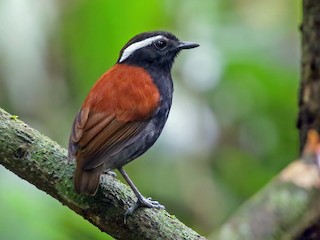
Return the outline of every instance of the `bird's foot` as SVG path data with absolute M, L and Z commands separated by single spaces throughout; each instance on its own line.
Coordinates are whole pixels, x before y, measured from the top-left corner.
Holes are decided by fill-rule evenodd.
M 117 174 L 115 172 L 111 171 L 104 171 L 103 174 L 106 174 L 112 177 L 117 177 Z
M 126 224 L 127 217 L 133 214 L 133 212 L 137 209 L 141 207 L 153 208 L 160 209 L 164 209 L 166 208 L 157 201 L 155 201 L 150 198 L 147 198 L 143 197 L 140 199 L 139 197 L 138 199 L 136 203 L 135 203 L 131 206 L 128 209 L 125 213 L 124 216 L 124 223 Z

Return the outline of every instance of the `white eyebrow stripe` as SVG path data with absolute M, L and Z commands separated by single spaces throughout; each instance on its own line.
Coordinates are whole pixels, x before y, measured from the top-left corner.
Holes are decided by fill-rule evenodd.
M 119 61 L 119 62 L 123 62 L 126 59 L 137 50 L 146 46 L 150 45 L 155 41 L 163 38 L 163 36 L 161 35 L 156 35 L 158 36 L 151 37 L 138 42 L 136 42 L 128 46 L 123 52 Z

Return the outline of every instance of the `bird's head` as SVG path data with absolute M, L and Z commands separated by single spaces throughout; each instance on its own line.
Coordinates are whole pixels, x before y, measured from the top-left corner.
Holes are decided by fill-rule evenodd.
M 180 41 L 177 37 L 172 34 L 168 32 L 160 31 L 156 31 L 154 32 L 147 32 L 139 34 L 130 39 L 126 45 L 122 49 L 117 63 L 122 64 L 137 65 L 145 68 L 152 67 L 168 69 L 170 70 L 175 58 L 180 51 L 184 49 L 189 49 L 194 48 L 200 46 L 196 43 L 186 42 Z

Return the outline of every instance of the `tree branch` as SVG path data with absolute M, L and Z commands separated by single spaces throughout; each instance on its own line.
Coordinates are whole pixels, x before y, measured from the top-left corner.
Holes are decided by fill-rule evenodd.
M 99 191 L 96 196 L 92 197 L 81 196 L 76 194 L 73 189 L 73 178 L 74 164 L 66 163 L 66 150 L 42 134 L 26 125 L 15 117 L 0 109 L 0 163 L 7 168 L 40 189 L 46 192 L 105 232 L 119 239 L 205 239 L 164 210 L 140 209 L 128 218 L 127 224 L 123 224 L 123 215 L 125 211 L 134 201 L 134 196 L 130 188 L 111 176 L 103 176 Z M 319 136 L 306 146 L 307 152 L 304 156 L 303 161 L 299 160 L 294 162 L 281 172 L 279 176 L 253 197 L 246 202 L 210 239 L 230 239 L 234 240 L 269 239 L 294 239 L 313 223 L 320 219 L 320 184 L 319 169 L 315 162 L 316 157 L 320 157 L 320 150 Z
M 303 160 L 297 160 L 291 164 L 263 189 L 245 203 L 218 231 L 214 233 L 211 239 L 220 240 L 228 239 L 239 240 L 289 239 L 299 239 L 300 234 L 320 218 L 320 183 L 319 168 L 315 161 L 316 156 L 313 148 L 312 152 L 305 154 Z M 320 145 L 317 145 L 318 150 Z
M 182 223 L 176 218 L 163 210 L 147 209 L 139 209 L 133 215 L 129 217 L 125 225 L 123 221 L 124 212 L 134 201 L 134 196 L 130 189 L 118 180 L 110 176 L 102 176 L 100 188 L 96 195 L 92 197 L 81 196 L 76 194 L 73 189 L 73 178 L 74 164 L 67 164 L 66 159 L 67 151 L 56 143 L 0 108 L 0 164 L 37 187 L 50 195 L 89 221 L 96 226 L 102 231 L 107 233 L 118 239 L 206 239 Z

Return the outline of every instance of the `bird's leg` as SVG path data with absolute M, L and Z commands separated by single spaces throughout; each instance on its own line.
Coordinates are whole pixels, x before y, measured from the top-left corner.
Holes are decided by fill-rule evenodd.
M 137 202 L 135 203 L 131 206 L 129 208 L 126 212 L 124 216 L 124 220 L 126 223 L 126 220 L 127 216 L 132 215 L 133 212 L 140 207 L 144 207 L 161 209 L 165 209 L 166 208 L 157 201 L 154 201 L 150 198 L 146 198 L 142 196 L 142 195 L 129 177 L 122 167 L 117 169 L 119 170 L 119 171 L 122 175 L 135 194 L 137 198 Z

